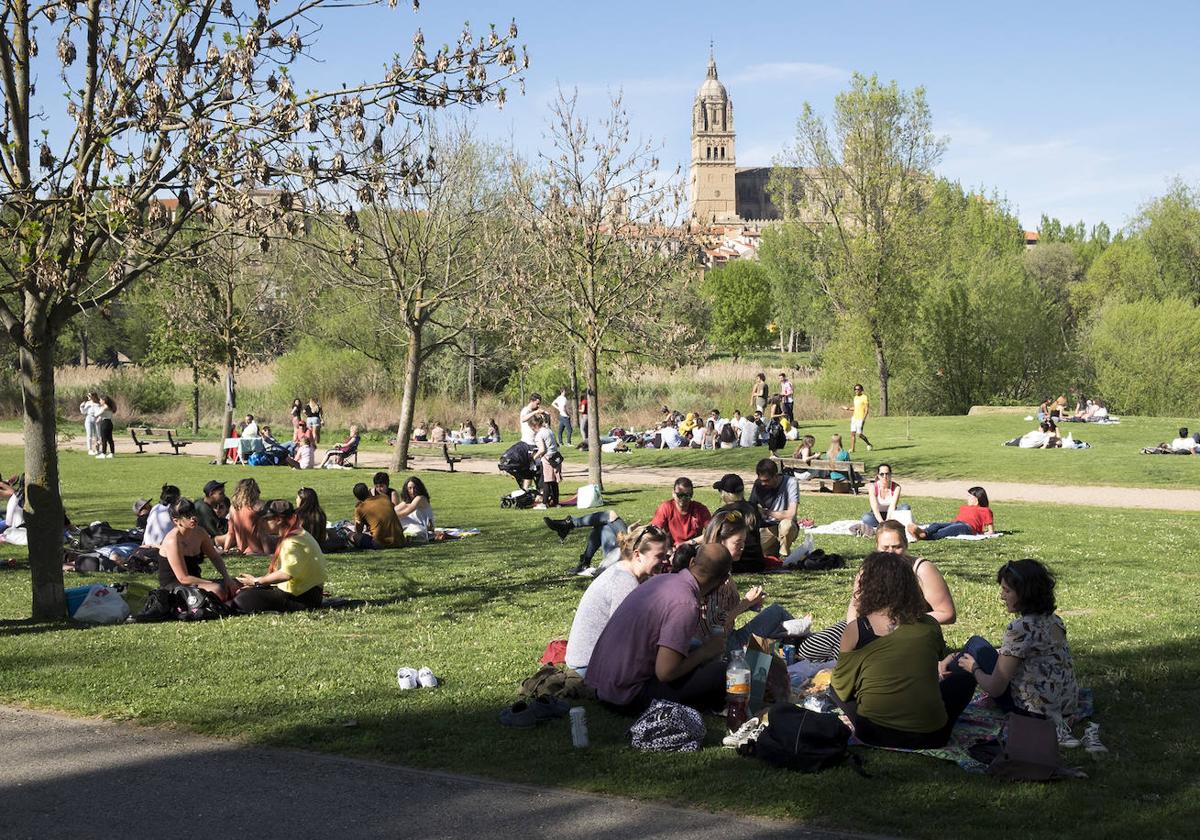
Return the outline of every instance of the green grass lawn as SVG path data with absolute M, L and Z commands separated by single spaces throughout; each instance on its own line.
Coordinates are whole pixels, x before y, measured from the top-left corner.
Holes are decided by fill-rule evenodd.
M 420 548 L 330 556 L 331 591 L 367 602 L 356 609 L 287 616 L 257 616 L 197 624 L 127 625 L 89 629 L 29 624 L 29 575 L 26 569 L 0 571 L 0 701 L 184 728 L 245 742 L 299 747 L 425 767 L 806 821 L 818 825 L 921 837 L 1185 836 L 1200 815 L 1200 735 L 1193 724 L 1200 701 L 1200 626 L 1195 607 L 1198 516 L 1012 504 L 997 508 L 997 525 L 1013 534 L 983 543 L 941 542 L 921 547 L 944 571 L 959 608 L 959 621 L 946 632 L 952 645 L 977 632 L 997 640 L 1007 620 L 993 579 L 1005 559 L 1039 556 L 1059 572 L 1059 608 L 1067 623 L 1081 683 L 1092 687 L 1109 756 L 1096 759 L 1077 749 L 1068 758 L 1088 771 L 1090 779 L 1039 786 L 1000 783 L 921 756 L 865 750 L 870 780 L 842 768 L 807 777 L 787 774 L 719 748 L 720 722 L 711 718 L 709 747 L 697 754 L 647 755 L 629 748 L 625 721 L 594 705 L 588 709 L 592 748 L 573 750 L 566 720 L 529 731 L 507 730 L 495 721 L 550 639 L 565 636 L 586 581 L 563 576 L 582 546 L 582 534 L 563 545 L 541 524 L 541 511 L 500 511 L 497 498 L 514 485 L 506 477 L 426 473 L 440 525 L 479 526 L 483 536 Z M 278 468 L 211 467 L 195 459 L 148 456 L 99 462 L 70 452 L 62 460 L 65 502 L 76 522 L 103 518 L 127 527 L 133 497 L 153 495 L 165 480 L 196 494 L 207 478 L 256 477 L 267 496 L 292 496 L 302 481 L 317 489 L 332 520 L 350 514 L 350 485 L 369 476 L 368 470 L 297 472 Z M 742 587 L 762 581 L 769 597 L 797 613 L 814 612 L 818 627 L 841 616 L 865 541 L 827 536 L 818 545 L 852 558 L 844 571 L 745 578 Z M 629 518 L 647 518 L 668 488 L 612 489 L 610 502 Z M 861 499 L 804 495 L 801 512 L 822 521 L 861 514 Z M 436 690 L 399 691 L 394 675 L 398 666 L 430 666 L 446 683 Z M 899 446 L 903 420 L 876 424 L 880 442 Z M 957 502 L 922 501 L 922 517 L 952 516 Z M 234 572 L 265 569 L 261 558 L 233 561 Z M 0 447 L 0 459 L 12 466 L 20 453 Z M 22 557 L 23 549 L 0 545 L 0 557 Z M 114 577 L 70 575 L 69 585 Z M 715 492 L 700 489 L 698 499 L 713 504 Z

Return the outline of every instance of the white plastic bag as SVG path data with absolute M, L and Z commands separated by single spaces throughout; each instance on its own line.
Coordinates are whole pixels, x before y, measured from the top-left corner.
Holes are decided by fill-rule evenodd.
M 603 506 L 604 502 L 599 486 L 591 484 L 580 486 L 577 492 L 577 500 L 576 504 L 577 508 L 590 508 Z
M 78 621 L 99 624 L 110 624 L 123 622 L 131 614 L 128 605 L 118 592 L 102 584 L 94 584 L 72 617 Z
M 786 568 L 791 568 L 800 564 L 814 548 L 814 542 L 811 535 L 808 535 L 802 543 L 794 547 L 791 553 L 784 560 L 782 565 Z

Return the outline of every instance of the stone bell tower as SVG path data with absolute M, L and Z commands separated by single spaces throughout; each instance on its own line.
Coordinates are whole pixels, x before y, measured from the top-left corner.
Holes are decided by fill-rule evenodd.
M 689 187 L 690 217 L 702 224 L 736 220 L 735 191 L 735 137 L 732 105 L 725 87 L 718 79 L 714 56 L 711 47 L 706 79 L 699 88 L 694 102 L 691 136 L 691 158 Z

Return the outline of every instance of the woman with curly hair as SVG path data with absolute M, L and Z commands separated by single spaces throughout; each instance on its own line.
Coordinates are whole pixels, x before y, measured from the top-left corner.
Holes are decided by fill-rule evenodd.
M 858 575 L 831 684 L 859 739 L 874 746 L 915 749 L 944 747 L 955 722 L 975 691 L 975 680 L 970 672 L 950 666 L 954 657 L 948 654 L 939 624 L 927 614 L 926 601 L 910 562 L 904 557 L 885 552 L 875 552 L 867 556 Z

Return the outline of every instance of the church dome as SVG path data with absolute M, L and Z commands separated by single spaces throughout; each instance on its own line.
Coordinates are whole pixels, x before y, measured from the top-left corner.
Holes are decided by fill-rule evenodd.
M 706 78 L 699 88 L 697 94 L 697 100 L 728 102 L 729 98 L 726 88 L 718 79 L 714 56 L 710 56 Z

